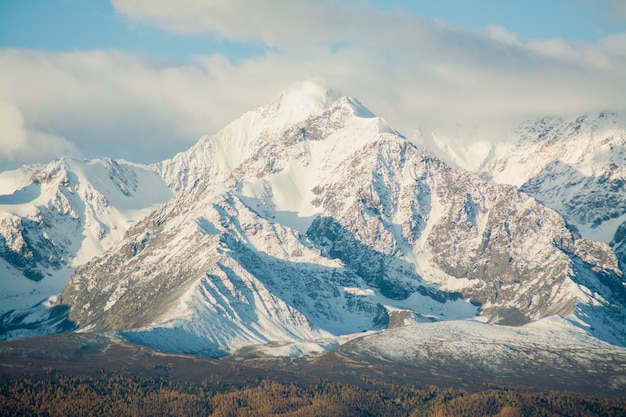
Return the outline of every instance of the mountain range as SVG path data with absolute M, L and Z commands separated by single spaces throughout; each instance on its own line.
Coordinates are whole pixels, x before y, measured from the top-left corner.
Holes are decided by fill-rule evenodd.
M 67 331 L 113 334 L 130 342 L 170 352 L 218 356 L 302 358 L 312 363 L 329 358 L 342 363 L 373 362 L 408 367 L 463 368 L 473 374 L 516 377 L 524 365 L 529 379 L 542 362 L 561 375 L 591 371 L 606 389 L 626 391 L 626 130 L 619 114 L 607 112 L 572 119 L 548 118 L 519 124 L 503 137 L 489 138 L 429 133 L 406 138 L 354 98 L 335 94 L 314 83 L 306 83 L 251 111 L 172 158 L 149 166 L 105 159 L 82 161 L 65 158 L 0 174 L 1 335 L 4 340 Z

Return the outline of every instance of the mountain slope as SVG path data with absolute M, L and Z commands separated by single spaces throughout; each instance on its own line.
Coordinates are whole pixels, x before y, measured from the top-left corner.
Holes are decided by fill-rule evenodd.
M 586 238 L 611 244 L 621 263 L 623 271 L 626 267 L 626 195 L 626 122 L 623 115 L 605 111 L 597 114 L 569 119 L 553 117 L 521 123 L 509 133 L 480 132 L 475 129 L 460 130 L 448 135 L 425 135 L 421 141 L 429 144 L 439 156 L 496 183 L 512 184 L 558 212 Z M 471 155 L 471 159 L 464 156 Z
M 351 97 L 334 99 L 312 87 L 295 95 L 298 112 L 283 104 L 284 98 L 243 116 L 215 135 L 201 139 L 197 146 L 156 167 L 179 194 L 129 230 L 125 238 L 99 258 L 78 268 L 63 292 L 59 304 L 71 306 L 70 319 L 84 330 L 121 330 L 129 340 L 169 350 L 219 355 L 248 345 L 312 340 L 323 349 L 335 346 L 343 335 L 422 322 L 473 318 L 489 322 L 518 325 L 560 313 L 581 326 L 594 325 L 589 331 L 613 343 L 624 344 L 624 289 L 616 257 L 606 244 L 586 240 L 570 230 L 558 214 L 512 186 L 489 184 L 467 172 L 455 170 L 426 154 Z M 236 155 L 230 153 L 239 146 L 243 150 Z
M 187 151 L 179 153 L 172 158 L 153 165 L 154 169 L 162 176 L 170 188 L 176 192 L 201 179 L 209 186 L 219 184 L 256 149 L 256 145 L 251 147 L 251 142 L 270 141 L 286 129 L 307 118 L 310 114 L 321 110 L 337 97 L 315 82 L 305 82 L 285 91 L 277 100 L 267 105 L 259 107 L 246 113 L 213 135 L 203 137 Z
M 551 391 L 560 389 L 570 391 L 592 391 L 623 397 L 626 389 L 626 350 L 591 337 L 583 330 L 569 324 L 559 317 L 552 317 L 521 327 L 497 326 L 474 322 L 451 321 L 417 324 L 364 336 L 348 342 L 334 350 L 311 360 L 301 365 L 302 371 L 329 377 L 340 375 L 357 375 L 413 384 L 420 380 L 422 384 L 428 384 L 435 378 L 447 379 L 445 385 L 460 384 L 472 391 L 483 385 L 505 384 L 509 387 L 528 387 L 532 390 Z
M 172 194 L 157 175 L 144 167 L 105 159 L 82 161 L 63 158 L 42 166 L 36 166 L 2 174 L 4 195 L 0 195 L 0 267 L 2 271 L 0 315 L 2 319 L 3 338 L 50 331 L 38 322 L 50 314 L 57 325 L 64 316 L 54 309 L 50 310 L 51 302 L 45 300 L 59 294 L 67 282 L 75 267 L 101 254 L 115 242 L 120 240 L 130 225 L 143 217 L 159 204 L 168 200 Z

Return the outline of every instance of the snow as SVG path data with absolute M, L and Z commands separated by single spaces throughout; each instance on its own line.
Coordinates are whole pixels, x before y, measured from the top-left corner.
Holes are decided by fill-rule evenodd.
M 248 351 L 252 351 L 262 355 L 278 357 L 315 357 L 332 350 L 352 340 L 368 335 L 377 333 L 370 331 L 334 337 L 318 338 L 305 341 L 272 342 L 264 344 L 243 346 Z M 234 354 L 246 354 L 244 353 L 235 351 Z
M 473 172 L 480 172 L 489 161 L 494 157 L 494 153 L 499 152 L 506 148 L 514 133 L 506 128 L 490 128 L 469 124 L 450 124 L 445 126 L 440 126 L 436 130 L 426 128 L 418 129 L 411 138 L 412 142 L 455 167 L 461 168 Z
M 324 108 L 339 97 L 335 94 L 329 91 L 321 82 L 314 80 L 307 80 L 307 81 L 296 83 L 282 93 L 279 99 L 278 107 L 280 111 L 273 114 L 272 121 L 280 130 L 293 125 L 307 118 L 312 114 Z
M 1 305 L 0 309 L 3 312 L 28 308 L 45 300 L 54 295 L 59 294 L 67 282 L 74 268 L 62 268 L 59 270 L 50 270 L 46 271 L 46 276 L 42 281 L 36 282 L 25 278 L 22 272 L 11 265 L 4 259 L 0 258 L 0 274 L 1 278 L 0 283 Z
M 25 169 L 0 175 L 0 210 L 10 222 L 25 217 L 52 223 L 42 236 L 54 246 L 61 242 L 68 259 L 61 269 L 44 268 L 48 276 L 38 283 L 26 279 L 20 271 L 2 259 L 0 266 L 11 279 L 0 282 L 2 310 L 25 308 L 47 299 L 41 306 L 49 309 L 76 266 L 88 264 L 89 269 L 72 279 L 77 298 L 74 307 L 83 331 L 104 325 L 90 322 L 92 316 L 115 317 L 135 293 L 150 294 L 131 305 L 138 307 L 149 302 L 160 308 L 137 328 L 121 331 L 127 340 L 169 351 L 218 355 L 250 349 L 265 355 L 315 356 L 355 339 L 370 341 L 388 354 L 404 356 L 423 344 L 445 342 L 447 349 L 461 348 L 467 354 L 482 352 L 494 343 L 512 346 L 596 345 L 604 343 L 590 337 L 580 308 L 565 319 L 555 317 L 518 328 L 489 325 L 479 307 L 453 293 L 491 284 L 481 280 L 450 276 L 435 262 L 431 239 L 438 225 L 453 216 L 471 231 L 458 245 L 479 246 L 492 213 L 488 185 L 469 174 L 447 175 L 447 167 L 435 168 L 394 129 L 352 97 L 338 98 L 317 83 L 305 83 L 284 92 L 275 102 L 248 112 L 215 134 L 204 137 L 190 149 L 151 167 L 109 160 L 79 161 L 66 158 L 33 170 Z M 459 140 L 435 134 L 421 137 L 457 163 L 497 180 L 521 185 L 544 168 L 548 159 L 529 161 L 520 149 L 540 154 L 545 144 L 536 142 L 518 148 L 501 138 L 483 137 L 474 131 L 473 139 L 458 149 Z M 323 244 L 314 243 L 307 231 L 320 215 L 336 220 L 358 243 L 385 257 L 386 279 L 409 291 L 407 296 L 389 295 L 380 283 L 352 265 L 349 256 L 333 259 Z M 562 284 L 551 286 L 550 303 L 572 298 L 584 306 L 603 307 L 611 300 L 567 278 Z M 535 243 L 518 247 L 520 259 L 535 260 L 556 257 L 552 238 L 567 236 L 563 222 L 555 213 L 553 218 L 536 220 L 558 224 L 558 233 L 540 235 Z M 577 149 L 563 154 L 563 160 L 584 159 L 577 167 L 584 173 L 594 172 L 597 161 L 607 162 L 611 158 L 599 144 L 591 160 Z M 535 216 L 536 202 L 512 190 L 512 212 Z M 606 239 L 625 215 L 582 233 Z M 529 290 L 525 282 L 499 286 L 501 291 Z M 31 310 L 28 322 L 41 320 L 46 310 Z M 447 180 L 465 192 L 449 196 Z M 391 320 L 401 329 L 381 330 L 387 319 Z M 481 309 L 513 305 L 493 302 L 484 302 Z M 492 190 L 494 194 L 508 194 L 510 187 Z M 154 290 L 175 287 L 170 295 Z M 403 159 L 411 152 L 413 166 Z M 419 225 L 407 232 L 411 220 Z M 140 253 L 126 256 L 130 248 Z M 503 226 L 510 235 L 508 219 Z M 140 224 L 124 237 L 132 225 Z
M 509 184 L 524 188 L 531 181 L 535 188 L 523 189 L 564 216 L 570 224 L 574 224 L 585 238 L 608 243 L 612 240 L 617 227 L 626 220 L 625 212 L 611 213 L 611 208 L 622 210 L 624 198 L 623 193 L 609 192 L 607 183 L 600 178 L 622 181 L 626 178 L 626 121 L 623 115 L 607 112 L 570 119 L 549 118 L 521 123 L 513 129 L 497 135 L 476 127 L 462 127 L 435 132 L 419 133 L 415 141 L 431 149 L 436 155 L 458 167 L 474 172 L 499 184 Z M 586 216 L 583 210 L 586 205 L 590 206 L 588 211 L 597 211 L 597 205 L 603 197 L 606 202 L 602 214 Z
M 194 184 L 196 180 L 201 179 L 209 185 L 219 184 L 228 178 L 231 172 L 250 156 L 254 149 L 253 142 L 267 140 L 278 135 L 288 128 L 306 119 L 310 114 L 321 110 L 333 100 L 334 95 L 318 82 L 309 81 L 296 84 L 282 93 L 276 101 L 246 113 L 226 126 L 216 134 L 203 137 L 199 142 L 188 150 L 180 153 L 170 159 L 152 166 L 162 177 L 170 188 L 176 192 Z
M 374 290 L 370 289 L 357 288 L 353 287 L 343 287 L 343 289 L 346 293 L 361 296 L 374 296 L 375 294 Z
M 41 168 L 41 166 L 37 165 L 32 166 L 25 166 L 15 170 L 0 172 L 0 196 L 9 195 L 19 190 L 29 184 L 32 173 Z
M 12 206 L 26 204 L 30 203 L 37 199 L 41 194 L 41 185 L 37 183 L 25 186 L 13 192 L 12 194 L 0 196 L 0 208 L 3 206 Z
M 347 106 L 354 117 L 345 120 L 345 127 L 333 133 L 322 141 L 305 141 L 299 145 L 302 151 L 307 155 L 306 160 L 289 160 L 281 171 L 261 178 L 247 178 L 237 186 L 241 197 L 258 199 L 257 206 L 263 206 L 275 216 L 277 222 L 304 233 L 320 210 L 311 203 L 315 196 L 313 188 L 326 180 L 323 176 L 334 170 L 346 157 L 371 142 L 379 139 L 381 125 L 384 132 L 395 132 L 387 123 L 374 115 L 355 99 L 345 97 L 345 101 L 340 101 L 342 106 Z
M 208 276 L 198 281 L 180 298 L 178 303 L 169 313 L 165 313 L 160 322 L 148 327 L 123 333 L 124 337 L 133 342 L 147 345 L 172 352 L 190 352 L 214 355 L 219 352 L 226 352 L 252 344 L 262 344 L 272 341 L 281 341 L 306 340 L 330 336 L 329 332 L 313 329 L 307 319 L 298 312 L 270 293 L 264 285 L 252 276 L 239 271 L 246 287 L 243 291 L 240 287 L 235 287 L 227 277 Z
M 593 360 L 597 361 L 609 355 L 626 355 L 626 349 L 612 345 L 590 336 L 584 328 L 558 316 L 552 316 L 520 327 L 501 326 L 484 323 L 479 320 L 453 320 L 417 323 L 413 322 L 402 327 L 386 330 L 357 333 L 336 337 L 298 341 L 273 342 L 264 344 L 245 345 L 247 353 L 253 352 L 269 356 L 314 357 L 351 342 L 347 352 L 356 351 L 361 356 L 367 353 L 384 360 L 399 363 L 416 363 L 422 354 L 426 358 L 440 357 L 442 361 L 454 358 L 468 363 L 478 361 L 495 370 L 519 365 L 526 360 L 534 361 L 549 360 L 550 355 L 567 356 L 564 365 L 551 361 L 551 366 L 564 366 L 584 367 Z
M 452 291 L 450 292 L 458 291 L 471 286 L 479 285 L 479 280 L 471 280 L 467 278 L 456 278 L 451 276 L 447 276 L 447 280 L 441 288 L 447 291 Z
M 238 200 L 230 209 L 237 215 L 227 221 L 234 224 L 219 231 L 236 235 L 239 240 L 260 253 L 294 263 L 319 265 L 323 262 L 320 254 L 301 245 L 305 233 L 316 216 L 324 214 L 322 206 L 312 204 L 317 195 L 312 191 L 336 182 L 338 178 L 349 178 L 342 170 L 347 157 L 358 159 L 357 153 L 370 144 L 389 136 L 397 139 L 397 133 L 383 120 L 375 116 L 354 99 L 345 97 L 330 105 L 325 101 L 328 96 L 320 92 L 317 100 L 310 100 L 311 94 L 305 91 L 306 100 L 297 95 L 302 92 L 282 96 L 275 104 L 261 108 L 232 123 L 226 130 L 227 134 L 221 132 L 206 141 L 219 144 L 217 155 L 231 149 L 224 138 L 245 137 L 239 159 L 227 159 L 226 166 L 220 166 L 220 179 L 237 169 L 234 192 Z M 252 290 L 253 299 L 241 296 L 248 292 L 229 278 L 217 274 L 195 290 L 175 309 L 154 329 L 176 328 L 212 341 L 215 349 L 229 352 L 235 347 L 253 345 L 261 351 L 287 355 L 301 355 L 324 351 L 318 344 L 307 341 L 312 335 L 284 324 L 276 327 L 276 320 L 290 309 L 275 306 L 295 296 L 287 292 L 282 293 L 251 276 L 245 285 Z M 391 312 L 411 312 L 404 324 L 422 321 L 453 321 L 473 319 L 476 324 L 486 319 L 477 317 L 480 308 L 462 299 L 441 302 L 415 292 L 403 300 L 390 300 L 375 289 L 362 285 L 340 287 L 344 294 L 357 297 L 374 305 L 381 305 Z M 428 241 L 434 226 L 444 217 L 447 206 L 432 189 L 430 200 L 425 202 L 427 221 L 415 245 L 403 254 L 425 281 L 438 283 L 430 288 L 454 292 L 481 285 L 483 281 L 449 276 L 433 264 Z M 286 154 L 298 156 L 286 160 L 276 172 L 259 172 L 245 166 L 246 159 L 256 163 L 253 147 L 268 143 L 271 135 L 299 119 L 295 126 L 303 128 L 316 117 L 327 117 L 326 126 L 332 121 L 339 124 L 319 141 L 306 138 L 288 148 Z M 501 140 L 477 140 L 463 148 L 463 163 L 474 163 L 476 169 L 485 167 L 485 161 L 504 150 L 510 151 Z M 465 195 L 466 218 L 478 229 L 486 230 L 489 213 L 479 209 L 487 204 L 479 186 L 475 193 Z M 310 331 L 326 331 L 336 335 L 348 332 L 347 320 L 367 328 L 368 323 L 356 313 L 348 314 L 344 312 L 341 318 L 343 325 L 329 320 L 310 320 Z M 600 299 L 583 293 L 579 287 L 571 283 L 554 289 L 553 297 L 560 298 L 571 296 L 592 304 Z M 415 173 L 403 170 L 400 177 L 389 180 L 408 187 L 416 181 Z M 202 212 L 209 225 L 225 224 L 223 214 Z M 393 220 L 396 225 L 394 238 L 401 241 L 402 214 L 396 213 Z M 526 167 L 520 168 L 512 165 L 507 175 L 517 181 Z M 542 257 L 541 247 L 528 246 L 526 256 Z M 535 202 L 526 199 L 517 210 L 530 210 Z M 219 204 L 214 196 L 203 200 L 202 206 Z M 342 264 L 325 262 L 326 266 L 342 269 Z M 147 328 L 142 334 L 156 344 Z M 284 112 L 288 102 L 293 111 Z M 262 306 L 253 311 L 248 309 L 253 305 Z M 480 240 L 482 235 L 475 235 L 474 240 Z M 213 327 L 206 327 L 205 322 L 211 322 Z M 215 233 L 219 226 L 210 226 Z M 270 116 L 272 121 L 267 123 L 265 118 Z M 507 289 L 520 284 L 501 287 Z M 132 333 L 136 341 L 139 333 Z M 219 181 L 216 176 L 208 181 Z M 433 135 L 432 141 L 441 140 Z M 488 301 L 482 308 L 491 306 Z
M 311 179 L 311 172 L 298 161 L 290 161 L 280 173 L 270 175 L 262 179 L 254 178 L 244 180 L 239 186 L 239 196 L 249 204 L 267 212 L 271 212 L 277 222 L 296 230 L 304 234 L 319 211 L 310 202 L 313 196 L 312 189 L 315 183 Z
M 14 316 L 61 292 L 75 268 L 102 254 L 107 249 L 123 238 L 125 232 L 132 224 L 141 219 L 173 195 L 161 178 L 145 166 L 120 163 L 107 159 L 85 161 L 63 158 L 44 166 L 36 166 L 0 174 L 4 190 L 15 190 L 10 194 L 0 196 L 0 214 L 9 220 L 6 228 L 0 231 L 4 235 L 31 233 L 31 238 L 39 239 L 40 244 L 53 253 L 63 253 L 65 257 L 60 268 L 38 264 L 38 269 L 44 274 L 44 278 L 38 282 L 27 279 L 22 272 L 2 259 L 0 263 L 3 278 L 0 282 L 0 312 L 15 310 Z M 21 230 L 26 221 L 38 228 L 32 230 Z
M 626 213 L 618 217 L 606 220 L 596 227 L 592 227 L 592 225 L 579 223 L 575 225 L 583 237 L 588 239 L 606 243 L 610 243 L 614 238 L 617 228 L 626 221 Z
M 501 367 L 515 367 L 527 360 L 534 361 L 556 355 L 567 355 L 564 366 L 572 366 L 579 367 L 593 357 L 600 361 L 608 354 L 626 355 L 626 349 L 617 347 L 590 336 L 586 331 L 564 319 L 557 316 L 552 316 L 521 327 L 500 326 L 473 321 L 444 321 L 429 323 L 419 323 L 374 334 L 359 339 L 358 349 L 368 352 L 378 357 L 401 363 L 405 362 L 412 363 L 421 355 L 449 360 L 455 358 L 466 361 L 488 360 L 482 364 L 497 370 Z M 555 361 L 550 366 L 561 366 Z

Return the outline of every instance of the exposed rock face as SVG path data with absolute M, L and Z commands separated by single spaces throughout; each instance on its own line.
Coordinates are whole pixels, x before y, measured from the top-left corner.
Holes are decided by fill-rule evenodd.
M 61 302 L 72 307 L 70 318 L 83 329 L 124 330 L 129 339 L 170 350 L 219 354 L 247 344 L 320 338 L 396 326 L 400 315 L 406 323 L 468 318 L 479 314 L 490 322 L 517 325 L 558 314 L 595 324 L 607 319 L 607 324 L 592 331 L 612 342 L 624 341 L 624 286 L 616 257 L 607 244 L 585 240 L 571 230 L 561 216 L 513 186 L 489 184 L 470 173 L 454 169 L 423 152 L 352 98 L 322 99 L 318 91 L 300 106 L 310 111 L 306 116 L 289 114 L 281 101 L 247 114 L 213 137 L 206 137 L 197 145 L 212 152 L 187 152 L 159 165 L 159 170 L 179 193 L 174 199 L 130 229 L 123 240 L 103 256 L 79 268 L 62 293 Z M 233 143 L 245 146 L 237 155 L 231 155 Z
M 545 205 L 557 211 L 567 223 L 585 238 L 611 244 L 619 260 L 623 272 L 626 267 L 625 251 L 619 229 L 626 221 L 626 121 L 623 115 L 605 111 L 595 114 L 569 119 L 550 117 L 522 123 L 507 134 L 497 135 L 467 131 L 456 132 L 456 138 L 448 137 L 431 144 L 436 154 L 495 183 L 515 185 Z M 477 154 L 477 143 L 481 143 L 483 152 Z M 474 155 L 473 159 L 464 158 L 465 154 Z
M 626 258 L 619 234 L 620 226 L 626 223 L 626 129 L 623 121 L 617 113 L 603 112 L 591 117 L 583 116 L 571 121 L 565 121 L 557 119 L 546 119 L 542 129 L 525 125 L 520 126 L 520 148 L 541 145 L 529 158 L 539 154 L 542 149 L 548 149 L 552 157 L 539 172 L 534 173 L 520 188 L 556 210 L 585 237 L 610 243 L 614 248 L 623 270 L 626 270 Z
M 166 202 L 172 195 L 161 178 L 148 168 L 104 159 L 81 161 L 70 159 L 58 159 L 44 166 L 29 167 L 29 177 L 13 193 L 0 196 L 0 266 L 2 270 L 0 284 L 0 322 L 2 326 L 0 338 L 46 333 L 55 330 L 42 325 L 37 329 L 37 323 L 41 317 L 57 313 L 45 306 L 49 297 L 58 296 L 76 267 L 101 254 L 121 238 L 132 223 L 141 219 L 159 204 Z

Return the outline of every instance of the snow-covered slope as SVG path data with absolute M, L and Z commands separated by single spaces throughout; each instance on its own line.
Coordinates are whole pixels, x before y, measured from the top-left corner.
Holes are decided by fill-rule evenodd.
M 62 158 L 43 166 L 25 167 L 15 171 L 5 172 L 0 175 L 3 194 L 0 198 L 0 311 L 3 338 L 46 332 L 40 321 L 50 313 L 51 302 L 47 298 L 58 295 L 66 284 L 75 267 L 100 255 L 114 243 L 120 240 L 129 227 L 173 195 L 162 179 L 151 170 L 142 166 L 105 159 L 84 161 Z M 56 323 L 61 319 L 54 314 Z
M 313 361 L 309 369 L 332 362 L 337 373 L 344 367 L 359 375 L 389 378 L 413 383 L 417 380 L 431 381 L 443 375 L 472 389 L 482 384 L 503 384 L 545 390 L 563 389 L 598 392 L 604 395 L 623 395 L 626 390 L 626 350 L 591 337 L 583 330 L 556 315 L 522 327 L 495 326 L 473 321 L 452 321 L 417 324 L 375 333 L 354 339 L 332 352 Z
M 173 351 L 219 354 L 252 344 L 314 340 L 331 347 L 341 335 L 431 321 L 468 319 L 479 315 L 479 320 L 517 325 L 560 314 L 612 343 L 624 344 L 624 288 L 615 256 L 606 244 L 586 240 L 571 231 L 558 214 L 512 186 L 489 184 L 474 175 L 453 169 L 422 151 L 351 97 L 333 98 L 322 89 L 310 86 L 291 92 L 292 102 L 282 97 L 276 102 L 244 115 L 213 136 L 203 138 L 195 147 L 156 167 L 178 195 L 129 230 L 125 238 L 100 257 L 78 268 L 63 292 L 59 305 L 71 306 L 70 319 L 84 330 L 121 330 L 130 340 Z
M 312 113 L 321 110 L 337 97 L 318 83 L 312 81 L 294 85 L 291 89 L 285 91 L 276 101 L 248 112 L 226 126 L 216 134 L 203 137 L 187 151 L 179 153 L 172 158 L 153 165 L 154 169 L 162 176 L 171 189 L 178 191 L 200 179 L 210 186 L 219 184 L 255 150 L 257 145 L 251 146 L 251 142 L 270 141 L 286 129 L 305 119 Z
M 558 212 L 586 238 L 611 244 L 621 261 L 622 269 L 626 267 L 626 122 L 623 116 L 609 111 L 589 116 L 582 116 L 569 120 L 553 117 L 524 122 L 509 132 L 487 132 L 476 128 L 460 129 L 446 135 L 430 133 L 420 135 L 419 141 L 428 145 L 436 154 L 458 166 L 476 173 L 482 177 L 500 184 L 512 184 Z

